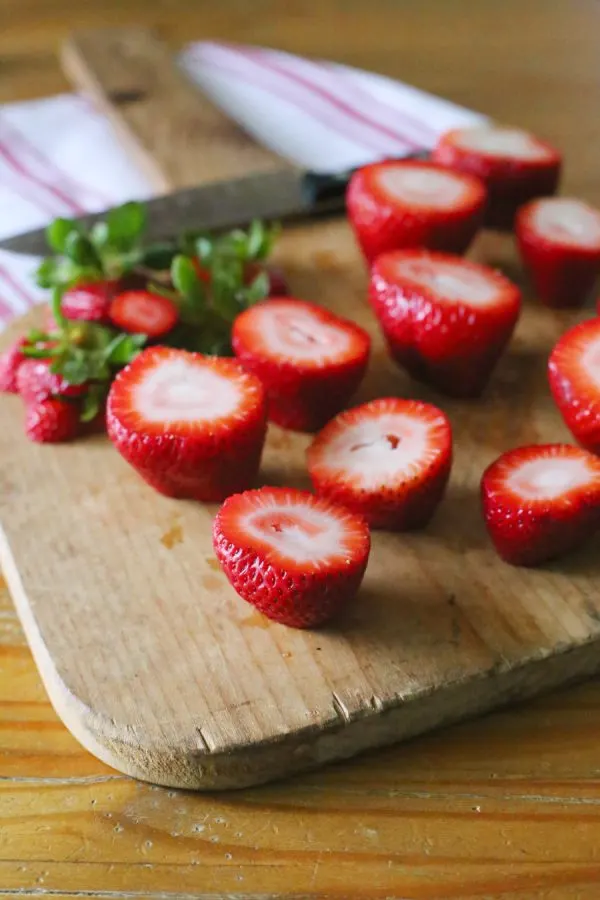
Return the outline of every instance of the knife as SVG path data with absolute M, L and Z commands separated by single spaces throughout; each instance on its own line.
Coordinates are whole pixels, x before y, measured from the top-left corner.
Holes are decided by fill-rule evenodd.
M 220 231 L 247 224 L 253 219 L 292 221 L 343 212 L 346 188 L 354 169 L 336 173 L 324 173 L 297 170 L 290 168 L 185 189 L 145 201 L 147 220 L 145 239 L 150 242 L 167 240 L 182 231 L 197 230 Z M 48 251 L 45 227 L 4 239 L 0 243 L 0 249 L 24 254 L 45 255 Z M 109 209 L 75 218 L 86 229 L 105 217 Z M 405 155 L 403 159 L 424 158 L 429 154 L 425 151 Z

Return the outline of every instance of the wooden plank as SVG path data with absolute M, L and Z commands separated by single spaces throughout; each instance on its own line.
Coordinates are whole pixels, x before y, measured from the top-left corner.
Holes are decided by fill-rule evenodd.
M 109 117 L 125 145 L 157 190 L 168 190 L 271 169 L 284 165 L 282 160 L 257 144 L 207 100 L 187 79 L 177 67 L 173 55 L 150 29 L 130 27 L 84 31 L 71 36 L 62 47 L 62 63 L 73 84 L 88 94 L 102 112 Z
M 419 396 L 440 403 L 454 423 L 457 452 L 449 493 L 430 529 L 415 535 L 377 534 L 364 586 L 356 603 L 334 627 L 304 634 L 265 621 L 236 596 L 216 566 L 210 539 L 211 507 L 166 500 L 146 487 L 103 438 L 53 448 L 32 445 L 21 436 L 21 409 L 17 397 L 4 399 L 5 426 L 0 437 L 0 518 L 3 530 L 1 554 L 6 576 L 49 694 L 65 723 L 88 749 L 119 770 L 163 784 L 199 788 L 237 787 L 278 777 L 409 736 L 588 674 L 600 666 L 599 560 L 595 546 L 557 566 L 535 572 L 503 565 L 488 545 L 480 520 L 478 485 L 483 467 L 502 450 L 521 442 L 567 437 L 546 388 L 545 361 L 548 349 L 573 315 L 549 313 L 538 305 L 527 304 L 513 344 L 502 361 L 485 400 L 475 403 L 450 402 L 411 382 L 388 360 L 364 299 L 365 271 L 345 223 L 330 223 L 290 230 L 281 243 L 280 260 L 286 267 L 327 256 L 327 268 L 315 274 L 314 263 L 296 281 L 297 292 L 357 319 L 375 338 L 374 362 L 359 399 L 385 394 Z M 271 483 L 306 484 L 304 453 L 308 438 L 272 427 L 260 477 Z M 510 242 L 484 236 L 476 256 L 510 262 Z M 166 538 L 175 530 L 183 539 L 174 545 Z

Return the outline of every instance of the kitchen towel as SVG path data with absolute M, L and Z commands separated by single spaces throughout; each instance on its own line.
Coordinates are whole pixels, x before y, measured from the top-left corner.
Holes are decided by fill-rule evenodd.
M 315 61 L 264 48 L 202 41 L 188 46 L 179 57 L 184 71 L 219 106 L 260 142 L 299 165 L 321 171 L 337 171 L 383 157 L 433 146 L 439 134 L 453 127 L 475 125 L 486 121 L 482 115 L 383 76 L 326 61 Z M 70 94 L 40 100 L 6 105 L 0 109 L 0 238 L 41 226 L 57 216 L 69 217 L 105 208 L 133 198 L 142 200 L 152 194 L 150 186 L 121 147 L 109 123 L 85 96 Z M 0 327 L 45 297 L 30 278 L 38 259 L 0 251 Z

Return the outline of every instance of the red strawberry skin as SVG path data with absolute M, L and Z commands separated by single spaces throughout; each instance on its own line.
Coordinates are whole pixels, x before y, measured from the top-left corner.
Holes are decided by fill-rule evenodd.
M 352 351 L 339 361 L 320 365 L 300 365 L 292 359 L 274 355 L 257 346 L 254 335 L 257 312 L 263 303 L 244 311 L 236 320 L 232 332 L 232 345 L 236 356 L 248 371 L 253 372 L 264 384 L 268 397 L 269 419 L 282 427 L 303 432 L 315 432 L 342 409 L 357 389 L 366 371 L 370 350 L 370 338 L 364 330 L 354 323 L 339 317 L 321 307 L 293 298 L 275 298 L 268 301 L 269 309 L 288 308 L 294 303 L 300 309 L 309 309 L 319 323 L 341 329 L 352 338 Z
M 23 348 L 27 343 L 26 338 L 20 338 L 11 345 L 0 357 L 0 391 L 8 393 L 19 393 L 18 383 L 17 382 L 18 372 L 21 366 L 26 359 L 22 352 Z
M 62 375 L 51 372 L 52 359 L 29 358 L 24 361 L 20 367 L 17 376 L 17 383 L 18 391 L 27 405 L 51 397 L 63 397 L 74 398 L 81 397 L 87 390 L 87 384 L 71 385 Z
M 597 247 L 574 246 L 567 243 L 560 244 L 555 240 L 549 240 L 534 227 L 532 216 L 539 202 L 533 201 L 520 209 L 516 217 L 515 228 L 520 254 L 532 280 L 537 297 L 547 306 L 554 308 L 572 308 L 582 306 L 593 288 L 600 271 L 600 243 Z
M 222 501 L 227 495 L 249 488 L 257 475 L 266 433 L 266 398 L 261 383 L 234 360 L 203 355 L 165 347 L 152 347 L 144 351 L 117 375 L 109 391 L 106 413 L 106 424 L 109 437 L 117 449 L 147 483 L 166 496 L 209 502 Z M 159 365 L 178 360 L 205 368 L 239 384 L 245 400 L 235 414 L 213 421 L 178 421 L 175 412 L 171 421 L 148 421 L 136 404 L 135 393 L 142 379 Z
M 551 391 L 557 406 L 566 424 L 579 444 L 593 453 L 600 455 L 600 387 L 585 370 L 582 361 L 587 348 L 593 343 L 597 346 L 596 356 L 597 360 L 596 365 L 600 366 L 600 319 L 594 318 L 579 323 L 564 333 L 555 346 L 550 356 L 548 366 L 548 374 Z
M 119 282 L 108 280 L 104 281 L 83 283 L 70 287 L 63 295 L 61 302 L 61 310 L 67 319 L 104 323 L 108 322 L 108 315 L 111 302 Z
M 77 405 L 65 400 L 54 398 L 48 398 L 26 405 L 25 432 L 30 441 L 42 443 L 58 443 L 72 441 L 79 432 L 79 411 Z
M 600 460 L 582 449 L 565 444 L 552 444 L 522 447 L 505 453 L 489 466 L 484 473 L 481 484 L 483 514 L 489 534 L 498 553 L 506 562 L 521 566 L 535 566 L 555 558 L 576 548 L 590 537 L 600 526 Z M 589 486 L 554 500 L 526 502 L 506 487 L 506 474 L 517 465 L 528 460 L 539 458 L 540 453 L 585 460 L 592 473 Z
M 406 531 L 425 527 L 431 519 L 445 492 L 452 465 L 452 432 L 450 422 L 442 411 L 430 404 L 419 401 L 394 398 L 381 398 L 341 413 L 317 435 L 307 452 L 308 470 L 316 493 L 362 516 L 372 528 L 400 531 Z M 422 469 L 415 465 L 410 467 L 398 481 L 383 475 L 378 484 L 365 487 L 351 472 L 344 472 L 343 464 L 327 458 L 327 449 L 343 432 L 362 420 L 396 413 L 432 422 L 435 427 L 435 448 L 428 448 L 428 462 Z M 399 446 L 403 438 L 401 433 L 387 434 L 387 440 Z
M 295 628 L 315 628 L 330 620 L 355 596 L 362 581 L 370 553 L 370 539 L 368 527 L 361 518 L 345 510 L 333 508 L 336 517 L 342 516 L 348 523 L 352 531 L 352 546 L 334 566 L 326 566 L 294 564 L 277 554 L 268 546 L 249 537 L 239 525 L 239 513 L 250 504 L 265 497 L 310 504 L 313 508 L 332 511 L 332 504 L 305 492 L 284 488 L 263 488 L 230 497 L 219 510 L 213 525 L 213 543 L 216 555 L 229 581 L 240 596 L 275 622 Z M 283 527 L 274 520 L 273 527 Z
M 433 292 L 407 279 L 398 278 L 393 271 L 396 262 L 408 257 L 450 263 L 457 258 L 446 254 L 435 254 L 418 251 L 397 251 L 380 256 L 372 267 L 369 291 L 369 301 L 378 319 L 393 358 L 415 378 L 431 385 L 444 394 L 461 398 L 477 397 L 482 393 L 496 364 L 511 336 L 520 313 L 521 297 L 518 288 L 503 276 L 477 264 L 461 260 L 461 264 L 495 279 L 505 299 L 499 309 L 475 310 L 468 305 L 440 303 Z
M 518 208 L 536 197 L 550 196 L 556 193 L 560 179 L 562 163 L 561 154 L 547 143 L 538 141 L 547 150 L 547 158 L 530 160 L 484 154 L 456 143 L 457 130 L 452 130 L 441 137 L 431 156 L 437 164 L 478 177 L 484 182 L 488 192 L 488 199 L 485 211 L 484 225 L 488 228 L 503 231 L 512 231 Z
M 406 247 L 421 247 L 460 254 L 465 252 L 482 224 L 487 195 L 485 188 L 479 180 L 469 175 L 465 175 L 470 195 L 454 209 L 417 208 L 413 206 L 403 206 L 401 202 L 390 198 L 380 188 L 377 180 L 380 172 L 391 167 L 400 169 L 404 167 L 417 168 L 425 172 L 440 170 L 438 166 L 429 162 L 416 163 L 412 161 L 395 161 L 386 163 L 376 163 L 363 167 L 353 174 L 347 190 L 346 201 L 348 216 L 359 244 L 367 261 L 371 262 L 381 253 Z

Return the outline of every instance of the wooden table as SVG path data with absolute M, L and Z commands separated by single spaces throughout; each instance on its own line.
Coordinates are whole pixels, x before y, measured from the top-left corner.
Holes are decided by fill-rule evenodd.
M 84 752 L 57 719 L 47 701 L 5 588 L 0 593 L 0 897 L 48 894 L 54 898 L 188 895 L 209 898 L 331 897 L 344 898 L 595 898 L 600 897 L 600 681 L 531 704 L 283 784 L 227 795 L 194 795 L 151 787 L 116 774 Z M 70 0 L 0 0 L 0 102 L 39 96 L 66 89 L 54 53 L 69 28 L 136 22 L 159 26 L 175 46 L 187 38 L 207 36 L 268 44 L 379 70 L 539 133 L 564 148 L 567 160 L 565 188 L 600 204 L 599 136 L 600 80 L 600 4 L 595 0 L 324 0 L 316 4 L 293 0 L 221 0 L 217 4 L 174 0 L 110 0 L 86 5 Z

